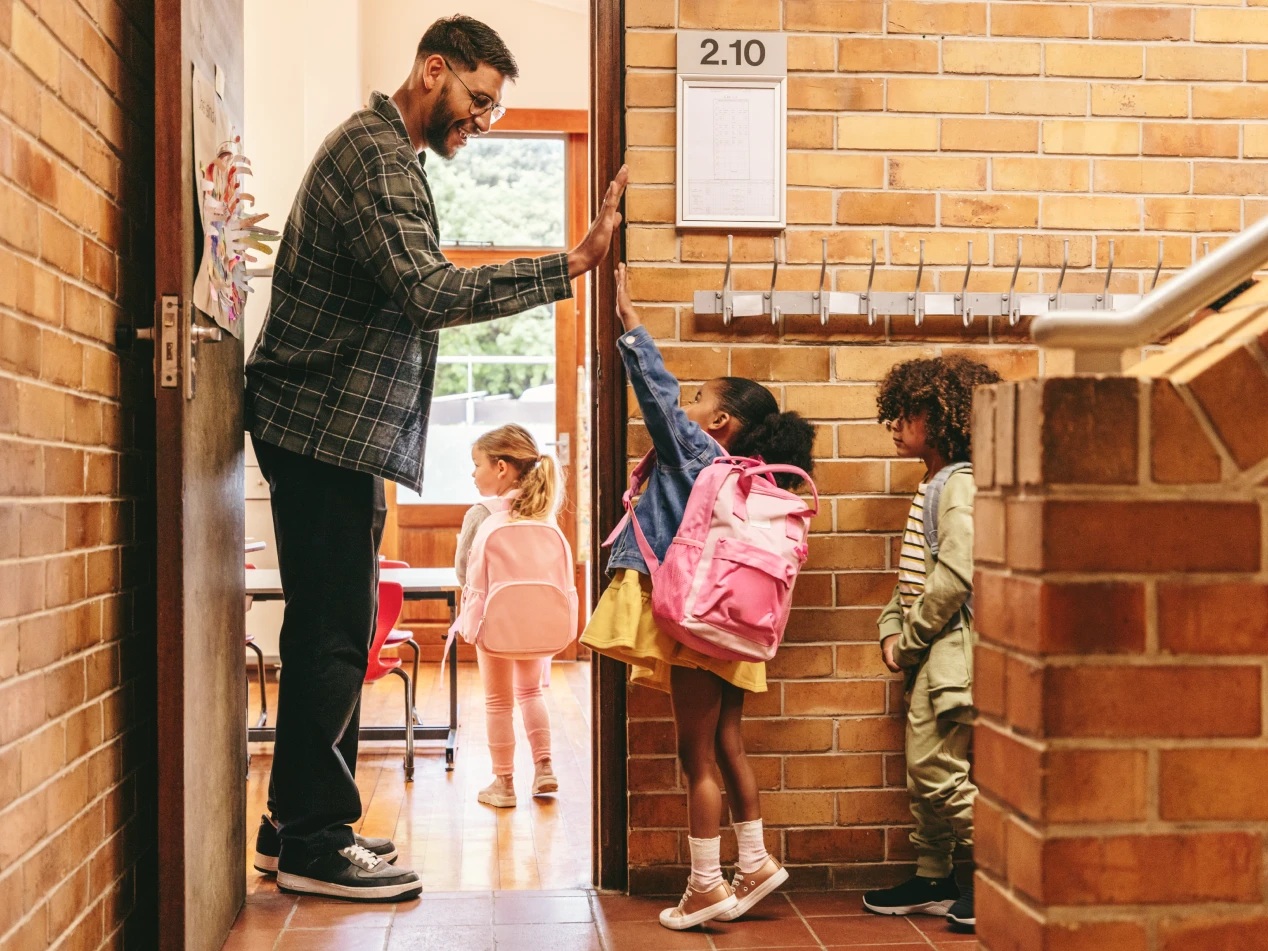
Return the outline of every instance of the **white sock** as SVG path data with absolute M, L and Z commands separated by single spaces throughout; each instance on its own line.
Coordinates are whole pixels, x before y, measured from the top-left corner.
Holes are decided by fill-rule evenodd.
M 763 821 L 759 819 L 733 824 L 738 846 L 737 866 L 741 873 L 748 874 L 756 871 L 762 867 L 768 858 L 768 853 L 764 843 L 763 828 Z
M 704 839 L 688 837 L 691 858 L 691 871 L 688 884 L 694 892 L 700 893 L 712 890 L 723 882 L 720 863 L 720 837 Z

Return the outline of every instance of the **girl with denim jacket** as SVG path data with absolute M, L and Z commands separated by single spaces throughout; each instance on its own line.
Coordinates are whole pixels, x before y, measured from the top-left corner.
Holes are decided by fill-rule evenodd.
M 631 666 L 631 681 L 672 694 L 679 758 L 687 779 L 691 874 L 681 903 L 660 913 L 660 924 L 677 931 L 715 919 L 737 919 L 789 877 L 765 848 L 756 782 L 744 752 L 741 729 L 745 693 L 766 691 L 765 664 L 719 660 L 696 652 L 660 631 L 651 612 L 649 575 L 630 525 L 616 538 L 607 567 L 613 579 L 595 609 L 581 641 L 593 649 Z M 669 373 L 651 336 L 641 324 L 629 298 L 625 265 L 617 266 L 618 313 L 625 329 L 617 344 L 656 454 L 656 463 L 633 513 L 655 554 L 663 559 L 680 523 L 697 475 L 722 455 L 760 456 L 768 463 L 792 464 L 810 472 L 813 428 L 795 413 L 782 413 L 770 391 L 750 380 L 726 376 L 708 381 L 686 407 L 679 407 L 679 382 Z M 721 791 L 715 777 L 719 771 L 725 785 L 739 848 L 736 874 L 731 887 L 722 878 L 720 862 Z

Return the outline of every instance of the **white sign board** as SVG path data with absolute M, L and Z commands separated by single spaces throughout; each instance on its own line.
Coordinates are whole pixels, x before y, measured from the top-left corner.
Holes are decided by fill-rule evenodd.
M 785 222 L 786 34 L 781 33 L 686 31 L 678 33 L 678 180 L 677 224 L 680 228 L 783 229 Z

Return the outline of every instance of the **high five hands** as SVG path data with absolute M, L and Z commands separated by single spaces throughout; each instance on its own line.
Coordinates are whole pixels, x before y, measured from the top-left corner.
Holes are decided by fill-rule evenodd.
M 628 180 L 628 169 L 624 164 L 608 187 L 596 217 L 587 234 L 578 245 L 567 254 L 569 278 L 575 278 L 595 268 L 607 255 L 616 229 L 622 219 L 618 209 Z

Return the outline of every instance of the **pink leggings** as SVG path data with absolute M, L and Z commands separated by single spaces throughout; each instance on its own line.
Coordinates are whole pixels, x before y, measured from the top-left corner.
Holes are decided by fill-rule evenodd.
M 551 757 L 551 741 L 549 717 L 542 693 L 543 660 L 513 660 L 492 656 L 477 648 L 478 664 L 485 692 L 488 742 L 495 776 L 513 775 L 515 737 L 512 714 L 513 700 L 518 702 L 535 763 Z

